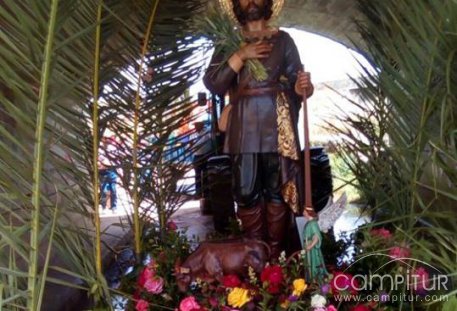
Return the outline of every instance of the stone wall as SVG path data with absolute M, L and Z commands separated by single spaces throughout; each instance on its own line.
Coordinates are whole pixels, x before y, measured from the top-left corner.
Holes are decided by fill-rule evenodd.
M 280 26 L 287 27 L 291 27 L 321 35 L 330 38 L 347 46 L 352 47 L 351 40 L 358 43 L 360 39 L 353 20 L 360 19 L 357 10 L 356 0 L 285 0 L 285 5 L 282 13 L 278 21 Z

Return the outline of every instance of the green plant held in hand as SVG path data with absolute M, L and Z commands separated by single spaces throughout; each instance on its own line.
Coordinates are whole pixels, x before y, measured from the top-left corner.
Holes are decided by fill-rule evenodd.
M 210 4 L 205 14 L 196 16 L 194 23 L 196 33 L 212 42 L 209 47 L 215 47 L 215 55 L 223 54 L 225 61 L 243 45 L 244 41 L 239 28 L 235 27 L 229 17 L 217 10 L 216 4 Z M 267 70 L 263 64 L 257 59 L 251 59 L 246 61 L 246 65 L 253 78 L 258 81 L 263 81 L 268 77 Z

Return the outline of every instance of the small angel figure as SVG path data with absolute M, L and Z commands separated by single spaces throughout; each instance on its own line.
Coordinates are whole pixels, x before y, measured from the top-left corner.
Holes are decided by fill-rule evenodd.
M 303 214 L 307 220 L 307 221 L 303 230 L 303 248 L 306 252 L 305 259 L 305 277 L 308 283 L 318 283 L 319 285 L 323 284 L 329 273 L 327 272 L 321 248 L 322 240 L 322 236 L 317 219 L 317 215 L 313 208 L 309 207 L 306 207 Z
M 306 269 L 305 274 L 306 282 L 322 284 L 327 276 L 328 274 L 321 249 L 322 237 L 321 231 L 325 233 L 333 227 L 336 221 L 342 214 L 344 212 L 347 201 L 347 197 L 344 192 L 343 194 L 335 203 L 331 197 L 321 212 L 317 215 L 312 207 L 305 207 L 303 214 L 304 217 L 296 217 L 297 227 L 303 249 L 301 252 L 305 251 L 304 264 Z M 295 252 L 291 257 L 292 257 L 300 252 Z M 306 218 L 306 225 L 304 218 Z

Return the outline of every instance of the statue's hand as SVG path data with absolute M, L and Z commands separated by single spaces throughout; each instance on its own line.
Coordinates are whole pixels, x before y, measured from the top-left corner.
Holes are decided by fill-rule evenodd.
M 261 41 L 259 41 L 255 43 L 250 43 L 243 46 L 235 53 L 244 61 L 251 59 L 261 59 L 268 58 L 271 51 L 272 51 L 273 45 L 267 42 Z
M 308 97 L 312 94 L 314 89 L 311 80 L 311 76 L 310 72 L 307 72 L 299 71 L 297 76 L 297 80 L 295 86 L 295 90 L 297 94 L 302 95 L 306 92 L 306 94 Z

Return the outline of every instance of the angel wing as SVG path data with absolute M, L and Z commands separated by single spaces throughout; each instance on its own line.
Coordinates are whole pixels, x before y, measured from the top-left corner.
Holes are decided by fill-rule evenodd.
M 318 214 L 318 224 L 322 232 L 326 233 L 333 226 L 336 221 L 342 214 L 347 203 L 347 197 L 345 192 L 339 199 L 333 204 L 330 199 L 326 206 Z

